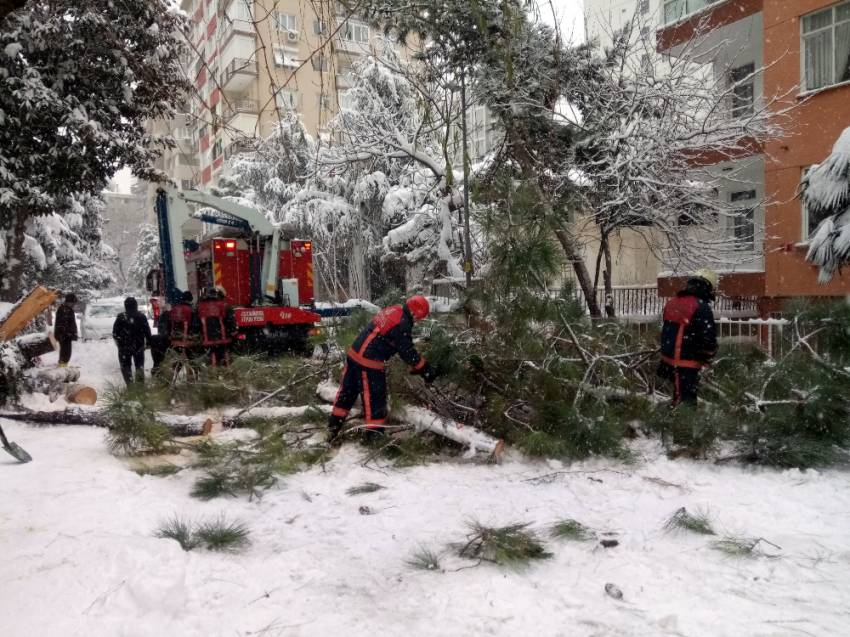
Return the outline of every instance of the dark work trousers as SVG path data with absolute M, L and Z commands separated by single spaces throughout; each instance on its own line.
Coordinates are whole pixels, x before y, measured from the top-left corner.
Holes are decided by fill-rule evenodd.
M 145 349 L 134 352 L 127 352 L 119 350 L 119 361 L 122 375 L 126 383 L 130 385 L 134 380 L 131 373 L 132 369 L 131 364 L 135 365 L 135 382 L 144 383 L 144 373 Z
M 72 345 L 73 341 L 70 339 L 63 339 L 59 341 L 60 348 L 59 351 L 59 364 L 63 365 L 67 364 L 70 360 L 72 353 Z
M 339 391 L 334 403 L 332 415 L 342 418 L 347 416 L 359 395 L 362 395 L 362 399 L 366 425 L 368 429 L 382 429 L 386 422 L 387 414 L 387 388 L 386 371 L 380 370 L 368 369 L 348 358 L 345 367 Z
M 673 369 L 673 404 L 685 403 L 696 406 L 699 382 L 700 370 L 689 368 L 677 367 Z
M 212 366 L 227 366 L 229 363 L 228 346 L 223 344 L 219 345 L 210 346 L 207 348 L 209 364 Z
M 170 344 L 169 337 L 162 335 L 153 335 L 151 338 L 151 355 L 153 363 L 152 372 L 158 372 L 162 363 L 164 360 Z

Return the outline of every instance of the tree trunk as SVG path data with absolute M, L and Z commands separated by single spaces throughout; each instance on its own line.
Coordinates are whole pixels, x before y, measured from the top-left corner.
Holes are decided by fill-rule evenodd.
M 465 78 L 465 70 L 461 70 L 461 112 L 463 159 L 463 177 L 464 199 L 463 221 L 464 231 L 464 262 L 463 269 L 465 273 L 467 289 L 471 287 L 473 273 L 473 266 L 471 240 L 469 202 L 469 175 L 470 169 L 468 152 L 467 109 Z
M 564 229 L 556 229 L 555 234 L 575 272 L 580 287 L 585 297 L 591 317 L 599 319 L 602 315 L 595 294 L 590 274 L 584 261 L 580 254 L 574 238 Z
M 11 302 L 17 302 L 23 293 L 23 277 L 25 265 L 24 244 L 25 230 L 28 216 L 25 210 L 21 208 L 17 208 L 12 211 L 13 221 L 11 227 L 7 232 L 6 245 L 6 261 L 7 267 L 5 279 L 0 284 L 0 300 Z
M 614 306 L 614 302 L 612 280 L 612 261 L 610 249 L 609 235 L 605 233 L 602 247 L 605 259 L 605 269 L 603 273 L 603 278 L 605 293 L 605 307 L 606 315 L 610 318 L 614 318 L 616 314 Z

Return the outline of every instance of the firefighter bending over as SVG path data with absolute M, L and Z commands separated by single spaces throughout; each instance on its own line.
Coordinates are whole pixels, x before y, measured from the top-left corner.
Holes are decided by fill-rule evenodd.
M 709 303 L 714 300 L 718 279 L 717 274 L 709 269 L 700 269 L 688 280 L 686 287 L 664 306 L 661 339 L 662 360 L 658 372 L 659 376 L 673 383 L 673 404 L 686 403 L 696 406 L 700 370 L 708 365 L 717 350 L 716 328 L 713 314 Z
M 220 365 L 225 366 L 229 364 L 229 358 L 228 347 L 231 342 L 231 336 L 235 331 L 235 323 L 233 311 L 226 301 L 226 295 L 222 287 L 204 289 L 201 300 L 198 304 L 197 312 L 201 330 L 201 343 L 208 355 L 210 366 Z
M 343 422 L 360 394 L 362 398 L 367 433 L 374 436 L 383 433 L 387 415 L 387 393 L 386 362 L 396 353 L 410 368 L 410 373 L 421 375 L 429 384 L 436 378 L 437 372 L 417 351 L 411 338 L 414 321 L 422 320 L 428 316 L 430 310 L 428 301 L 422 296 L 412 296 L 405 304 L 387 307 L 379 312 L 355 340 L 348 353 L 341 383 L 328 424 L 331 440 L 337 438 L 342 429 Z

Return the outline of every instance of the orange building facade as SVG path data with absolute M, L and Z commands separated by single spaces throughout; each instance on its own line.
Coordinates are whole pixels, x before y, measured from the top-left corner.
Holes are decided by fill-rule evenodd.
M 797 195 L 802 176 L 809 166 L 822 162 L 829 154 L 840 133 L 850 125 L 850 0 L 737 0 L 713 1 L 699 0 L 701 9 L 681 20 L 662 26 L 657 34 L 659 51 L 670 51 L 695 36 L 697 29 L 717 31 L 718 38 L 728 37 L 730 47 L 752 45 L 752 39 L 758 38 L 757 48 L 762 59 L 755 61 L 763 70 L 760 100 L 786 112 L 783 116 L 784 136 L 752 151 L 763 156 L 763 187 L 765 198 L 762 241 L 763 271 L 728 272 L 721 274 L 721 293 L 728 296 L 757 297 L 762 315 L 781 311 L 787 300 L 802 297 L 833 297 L 850 295 L 850 272 L 846 272 L 825 285 L 817 282 L 818 270 L 805 261 L 808 236 L 819 220 L 810 218 Z M 659 277 L 659 292 L 663 297 L 674 293 L 681 284 L 681 277 Z M 736 28 L 743 20 L 748 20 L 746 29 Z M 666 0 L 668 5 L 685 0 Z

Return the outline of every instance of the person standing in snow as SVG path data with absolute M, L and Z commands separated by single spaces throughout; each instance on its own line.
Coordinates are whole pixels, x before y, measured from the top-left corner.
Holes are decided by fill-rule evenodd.
M 662 360 L 658 372 L 659 376 L 673 383 L 673 404 L 685 403 L 696 406 L 699 382 L 700 370 L 707 366 L 716 353 L 717 347 L 715 320 L 709 303 L 714 300 L 718 279 L 717 274 L 709 269 L 700 269 L 687 282 L 686 287 L 664 306 L 661 339 L 661 350 Z
M 57 309 L 54 328 L 54 335 L 60 346 L 58 367 L 67 367 L 72 354 L 72 342 L 78 340 L 78 335 L 76 319 L 74 311 L 74 306 L 77 302 L 77 298 L 74 293 L 67 294 L 63 303 Z
M 360 333 L 347 353 L 347 358 L 340 387 L 334 403 L 328 425 L 331 440 L 337 439 L 342 429 L 343 424 L 358 396 L 362 396 L 367 435 L 371 437 L 380 436 L 383 432 L 387 415 L 387 393 L 386 362 L 397 353 L 410 368 L 410 373 L 421 375 L 428 384 L 437 377 L 437 371 L 417 352 L 412 339 L 413 322 L 425 319 L 431 311 L 426 297 L 416 295 L 410 298 L 404 304 L 387 307 L 380 311 Z
M 135 382 L 144 383 L 145 346 L 151 342 L 151 330 L 146 316 L 138 310 L 138 304 L 135 298 L 129 297 L 124 300 L 125 312 L 119 314 L 114 323 L 112 334 L 118 348 L 118 357 L 122 375 L 128 387 L 134 380 L 132 373 L 132 365 L 135 365 Z

